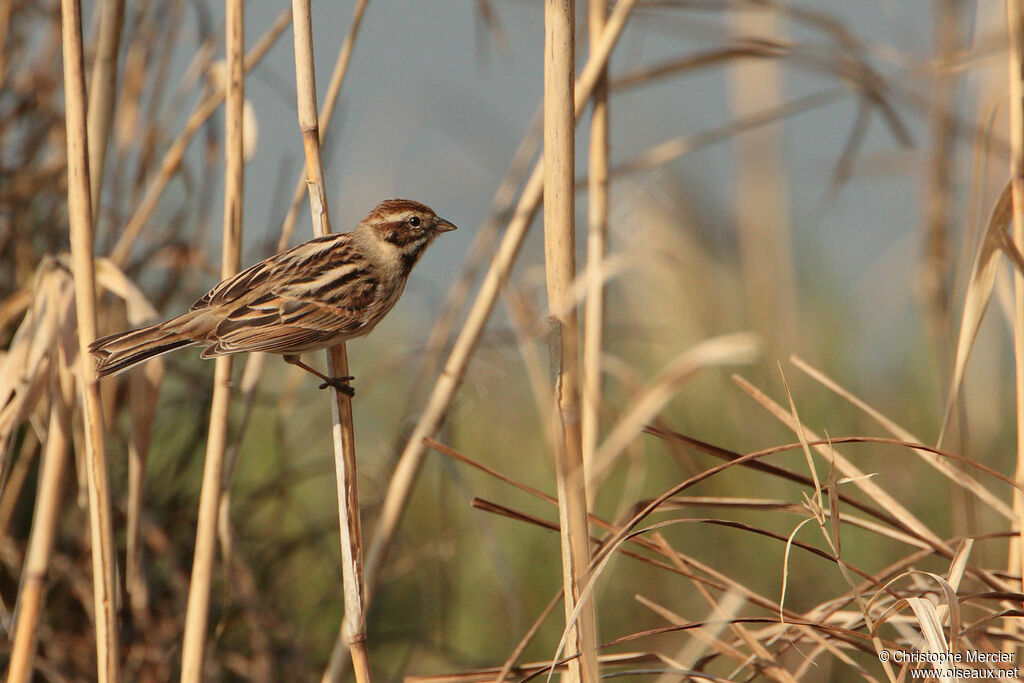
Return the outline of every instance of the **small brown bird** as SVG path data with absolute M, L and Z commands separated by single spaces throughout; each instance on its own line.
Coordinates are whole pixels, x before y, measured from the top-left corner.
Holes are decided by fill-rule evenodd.
M 410 200 L 392 199 L 379 203 L 353 231 L 320 237 L 266 259 L 219 283 L 192 306 L 189 312 L 159 324 L 98 339 L 88 347 L 97 360 L 98 377 L 112 376 L 155 356 L 193 344 L 205 344 L 201 358 L 256 351 L 282 354 L 287 362 L 297 365 L 325 380 L 321 388 L 331 386 L 351 396 L 350 377 L 330 378 L 302 363 L 298 354 L 324 348 L 369 333 L 393 307 L 402 293 L 411 270 L 430 243 L 440 234 L 457 228 L 425 205 Z

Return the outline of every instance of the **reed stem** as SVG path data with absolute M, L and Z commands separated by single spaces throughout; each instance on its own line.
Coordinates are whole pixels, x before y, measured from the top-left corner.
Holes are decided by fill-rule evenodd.
M 332 391 L 331 411 L 337 485 L 343 580 L 344 614 L 341 631 L 349 647 L 356 679 L 360 683 L 368 683 L 371 679 L 366 639 L 362 559 L 362 537 L 358 498 L 354 427 L 350 397 L 338 391 Z M 332 233 L 327 200 L 321 155 L 314 65 L 312 23 L 309 0 L 292 0 L 295 43 L 295 62 L 299 126 L 304 146 L 306 162 L 306 176 L 314 235 L 320 236 Z M 345 343 L 327 349 L 328 375 L 332 377 L 349 375 Z M 323 677 L 328 680 L 341 676 L 329 666 Z
M 1007 22 L 1010 46 L 1009 65 L 1010 161 L 1010 177 L 1013 218 L 1013 244 L 1019 252 L 1024 253 L 1024 4 L 1019 0 L 1007 0 Z M 1015 364 L 1017 448 L 1015 479 L 1019 482 L 1024 481 L 1024 274 L 1014 268 L 1013 344 Z M 1024 564 L 1024 494 L 1018 489 L 1014 489 L 1013 506 L 1018 517 L 1017 530 L 1019 535 L 1011 545 L 1011 556 L 1008 564 L 1011 575 L 1019 575 Z M 1010 629 L 1017 630 L 1016 624 L 1011 624 Z
M 575 0 L 547 0 L 545 5 L 544 120 L 544 222 L 545 260 L 549 313 L 554 335 L 551 345 L 553 372 L 555 379 L 554 412 L 555 435 L 554 452 L 562 551 L 563 595 L 568 634 L 566 656 L 581 655 L 568 663 L 568 680 L 597 682 L 599 675 L 596 653 L 595 617 L 592 601 L 587 601 L 573 622 L 581 597 L 581 587 L 588 579 L 590 558 L 586 489 L 583 465 L 580 414 L 580 377 L 578 320 L 572 290 L 575 275 L 575 114 L 574 110 Z
M 201 682 L 206 646 L 210 595 L 216 551 L 218 513 L 223 485 L 223 474 L 229 427 L 232 357 L 224 356 L 216 359 L 210 421 L 199 506 L 195 548 L 184 630 L 181 681 L 191 683 Z M 227 77 L 225 107 L 225 157 L 226 161 L 221 274 L 224 279 L 238 272 L 240 262 L 244 191 L 243 124 L 244 84 L 244 6 L 242 0 L 226 0 L 226 35 Z
M 93 252 L 93 232 L 87 127 L 87 111 L 80 1 L 62 0 L 61 5 L 68 177 L 68 204 L 77 319 L 86 454 L 85 458 L 88 490 L 97 650 L 97 678 L 103 683 L 119 680 L 119 644 L 117 619 L 116 571 L 107 462 L 104 445 L 102 407 L 93 359 L 88 351 L 89 344 L 97 338 L 95 271 Z

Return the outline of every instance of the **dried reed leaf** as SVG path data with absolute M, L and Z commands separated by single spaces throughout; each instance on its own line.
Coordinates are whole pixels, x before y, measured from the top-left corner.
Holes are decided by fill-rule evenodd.
M 954 590 L 958 590 L 962 581 L 969 557 L 973 548 L 974 542 L 974 538 L 967 538 L 962 541 L 955 554 L 953 559 L 950 564 L 950 569 L 948 574 L 946 580 Z
M 991 295 L 999 261 L 997 257 L 1007 241 L 1005 236 L 1012 220 L 1012 203 L 1011 186 L 1009 181 L 1002 190 L 990 215 L 987 227 L 977 251 L 966 293 L 957 344 L 956 355 L 937 445 L 941 446 L 962 382 L 966 366 Z
M 941 621 L 937 613 L 935 605 L 927 599 L 918 597 L 909 597 L 906 601 L 916 616 L 927 647 L 927 651 L 936 654 L 944 654 L 949 650 L 942 627 Z
M 25 421 L 34 409 L 46 386 L 51 354 L 60 344 L 68 329 L 74 330 L 74 290 L 70 273 L 60 260 L 46 256 L 36 270 L 32 288 L 32 305 L 22 320 L 0 364 L 0 458 L 4 461 L 0 468 L 5 470 L 7 449 L 16 427 Z
M 852 462 L 836 451 L 820 445 L 814 448 L 823 457 L 830 461 L 834 460 L 838 468 L 844 475 L 853 479 L 857 486 L 910 529 L 938 547 L 946 548 L 945 544 L 936 534 L 905 506 L 871 479 Z M 737 384 L 771 414 L 795 432 L 796 428 L 791 417 L 784 409 L 762 392 L 740 376 L 734 374 L 733 379 Z M 820 440 L 813 432 L 807 431 L 810 440 Z
M 701 627 L 692 631 L 693 637 L 676 658 L 685 670 L 694 668 L 696 663 L 707 651 L 709 647 L 725 651 L 737 652 L 728 646 L 727 642 L 719 637 L 722 632 L 739 613 L 745 602 L 744 597 L 734 590 L 728 590 L 717 604 L 712 607 L 712 613 L 708 615 Z
M 783 621 L 785 618 L 784 614 L 785 598 L 788 584 L 789 572 L 789 564 L 790 552 L 794 541 L 797 534 L 803 526 L 812 521 L 812 518 L 807 518 L 799 523 L 793 530 L 787 538 L 782 569 L 782 584 L 780 592 L 779 605 L 778 609 Z
M 796 427 L 795 431 L 800 442 L 805 458 L 805 462 L 811 475 L 814 486 L 814 497 L 809 506 L 820 525 L 825 521 L 822 515 L 822 493 L 821 486 L 810 450 L 807 438 L 788 384 L 780 363 L 777 365 L 786 394 L 790 409 L 790 414 Z
M 1016 516 L 1006 503 L 967 472 L 954 466 L 944 458 L 928 449 L 922 448 L 913 448 L 914 452 L 928 464 L 940 472 L 952 483 L 969 491 L 1006 519 L 1015 522 Z M 795 366 L 826 387 L 854 405 L 880 424 L 897 438 L 909 443 L 923 443 L 921 440 L 852 393 L 833 379 L 798 356 L 789 357 Z M 847 478 L 848 482 L 856 478 Z
M 942 577 L 934 573 L 917 570 L 910 570 L 893 578 L 869 600 L 865 610 L 866 617 L 874 605 L 883 605 L 891 597 L 890 588 L 896 583 L 905 579 L 928 579 L 938 587 L 943 597 L 943 606 L 948 612 L 952 642 L 947 643 L 943 632 L 942 619 L 934 604 L 929 601 L 916 597 L 903 598 L 892 601 L 875 620 L 872 627 L 872 636 L 877 635 L 877 630 L 885 623 L 897 616 L 904 606 L 910 606 L 917 617 L 917 625 L 931 652 L 942 653 L 956 650 L 961 621 L 959 601 L 954 588 Z M 926 590 L 923 585 L 915 590 Z M 893 621 L 898 627 L 903 622 Z
M 150 322 L 158 317 L 158 312 L 139 287 L 134 284 L 118 266 L 115 262 L 108 258 L 99 258 L 96 262 L 96 275 L 98 284 L 120 298 L 125 302 L 127 315 L 129 324 L 136 326 Z

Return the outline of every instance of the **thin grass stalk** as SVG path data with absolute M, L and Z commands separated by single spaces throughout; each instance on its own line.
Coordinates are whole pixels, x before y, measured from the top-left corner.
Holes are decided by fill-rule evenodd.
M 140 535 L 146 467 L 151 445 L 153 423 L 164 369 L 154 363 L 129 377 L 129 410 L 131 417 L 131 430 L 128 447 L 128 489 L 126 515 L 126 534 L 125 587 L 130 608 L 140 624 L 145 623 L 147 612 L 148 596 Z
M 159 147 L 158 141 L 164 136 L 161 118 L 167 87 L 174 79 L 168 77 L 182 24 L 182 15 L 186 2 L 182 0 L 174 0 L 160 4 L 171 5 L 171 9 L 157 19 L 161 23 L 166 22 L 167 26 L 159 45 L 147 49 L 146 67 L 149 91 L 145 96 L 145 109 L 140 108 L 140 122 L 145 122 L 146 127 L 140 136 L 139 157 L 137 174 L 140 180 L 150 172 L 152 164 Z
M 112 123 L 117 77 L 118 55 L 124 18 L 124 0 L 104 0 L 101 11 L 100 28 L 90 85 L 88 122 L 91 192 L 91 200 L 94 224 L 98 219 L 108 141 Z
M 111 251 L 110 258 L 116 265 L 121 266 L 127 258 L 142 229 L 152 216 L 166 188 L 180 167 L 186 151 L 193 138 L 225 99 L 225 90 L 219 90 L 204 98 L 196 107 L 188 119 L 183 130 L 168 148 L 161 162 L 159 170 L 147 186 L 141 201 L 128 221 L 120 237 Z M 291 21 L 291 13 L 285 10 L 276 19 L 275 23 L 251 49 L 245 58 L 244 66 L 246 73 L 259 63 Z
M 575 113 L 574 108 L 575 0 L 547 0 L 545 5 L 544 120 L 544 222 L 545 262 L 549 311 L 554 333 L 551 352 L 555 382 L 554 403 L 556 432 L 554 450 L 562 555 L 564 605 L 568 634 L 566 656 L 581 655 L 568 664 L 569 680 L 595 682 L 599 679 L 593 601 L 588 601 L 580 610 L 581 586 L 587 582 L 590 557 L 586 489 L 583 465 L 580 414 L 580 376 L 578 319 L 572 290 L 575 277 Z
M 40 481 L 32 521 L 32 529 L 21 580 L 7 681 L 11 683 L 26 683 L 31 680 L 37 643 L 37 630 L 42 607 L 61 503 L 61 484 L 71 442 L 70 404 L 74 399 L 72 385 L 61 382 L 61 372 L 55 360 L 52 366 L 51 401 L 47 438 L 40 469 Z
M 590 135 L 588 187 L 588 229 L 587 266 L 588 280 L 584 313 L 582 423 L 582 449 L 584 466 L 588 469 L 598 445 L 602 391 L 601 372 L 602 340 L 604 316 L 604 294 L 603 279 L 600 275 L 607 247 L 608 215 L 609 132 L 608 103 L 608 68 L 604 67 L 594 88 Z M 599 40 L 607 17 L 607 0 L 589 0 L 589 38 L 592 51 Z M 588 489 L 587 493 L 591 506 L 597 490 Z
M 366 570 L 371 590 L 377 580 L 421 466 L 425 450 L 423 440 L 434 435 L 443 421 L 456 391 L 461 382 L 500 292 L 508 277 L 542 196 L 543 188 L 543 159 L 537 162 L 526 183 L 506 231 L 440 375 L 403 451 L 390 482 L 367 557 Z M 600 40 L 593 50 L 576 83 L 575 96 L 575 115 L 577 120 L 589 98 L 637 0 L 619 0 L 613 9 Z M 337 642 L 332 659 L 339 650 Z
M 344 614 L 341 632 L 348 644 L 356 679 L 360 683 L 368 683 L 371 679 L 366 639 L 362 561 L 362 538 L 358 499 L 354 427 L 350 397 L 338 391 L 331 391 L 332 431 L 338 492 L 339 521 L 343 580 Z M 332 232 L 328 209 L 320 146 L 320 133 L 318 124 L 311 13 L 309 0 L 292 0 L 295 43 L 296 82 L 299 126 L 304 146 L 313 231 L 318 237 Z M 328 376 L 336 377 L 349 375 L 345 343 L 327 349 Z M 329 664 L 324 676 L 325 680 L 341 677 L 341 672 L 334 671 Z
M 948 385 L 955 368 L 954 353 L 950 343 L 951 295 L 948 284 L 952 268 L 950 243 L 954 189 L 951 181 L 956 139 L 952 113 L 956 106 L 954 99 L 957 83 L 956 74 L 939 68 L 933 79 L 931 91 L 932 100 L 928 112 L 931 141 L 926 167 L 924 203 L 923 207 L 925 240 L 921 278 L 926 316 L 933 349 L 942 372 L 941 383 Z M 939 64 L 946 65 L 956 59 L 960 49 L 959 31 L 960 0 L 943 0 L 934 5 L 934 33 L 936 45 L 936 58 Z M 966 496 L 960 488 L 951 483 L 950 494 L 950 520 L 957 535 L 966 535 L 976 527 L 978 511 L 972 499 Z M 958 429 L 961 450 L 968 451 L 962 440 L 966 435 Z M 961 412 L 966 405 L 965 395 L 960 402 Z
M 201 680 L 206 646 L 210 594 L 216 551 L 218 511 L 223 483 L 223 471 L 228 435 L 232 361 L 230 355 L 216 358 L 212 403 L 203 476 L 200 496 L 192 574 L 187 605 L 183 643 L 181 681 L 191 683 L 197 683 Z M 244 12 L 242 0 L 226 0 L 226 43 L 227 73 L 225 117 L 225 151 L 226 163 L 221 276 L 226 278 L 236 273 L 240 263 L 244 175 L 243 138 L 244 70 Z
M 33 434 L 22 440 L 17 458 L 12 458 L 8 455 L 5 459 L 14 463 L 3 474 L 3 485 L 0 494 L 0 537 L 7 536 L 11 521 L 17 509 L 18 500 L 28 478 L 35 465 L 35 459 L 41 444 L 38 438 Z M 44 382 L 41 377 L 33 383 L 37 386 L 28 390 L 37 396 L 41 393 Z
M 94 364 L 87 347 L 97 336 L 95 273 L 87 130 L 87 111 L 80 3 L 76 0 L 62 0 L 61 7 L 66 129 L 69 221 L 75 291 L 85 436 L 85 450 L 92 556 L 97 655 L 97 677 L 102 683 L 119 680 L 119 650 L 117 624 L 116 572 L 109 486 L 103 436 L 102 406 Z
M 1007 0 L 1007 21 L 1010 45 L 1009 68 L 1009 97 L 1011 158 L 1010 173 L 1013 213 L 1013 242 L 1018 251 L 1024 252 L 1024 3 L 1020 0 Z M 1017 454 L 1015 478 L 1018 482 L 1024 480 L 1024 274 L 1014 269 L 1014 300 L 1013 341 L 1015 364 Z M 1008 563 L 1010 575 L 1019 574 L 1024 566 L 1024 493 L 1014 489 L 1014 509 L 1018 516 L 1017 530 L 1020 535 L 1011 546 L 1012 554 Z M 1007 626 L 1012 630 L 1018 629 L 1013 622 Z
M 949 237 L 951 226 L 952 194 L 951 176 L 955 137 L 953 117 L 955 74 L 939 68 L 933 79 L 928 117 L 931 135 L 924 201 L 925 237 L 923 273 L 923 285 L 932 336 L 940 355 L 939 360 L 944 367 L 950 354 L 947 331 L 950 311 L 950 297 L 947 284 L 951 267 Z M 951 63 L 957 56 L 959 49 L 959 0 L 943 0 L 934 5 L 934 19 L 937 60 L 942 66 Z

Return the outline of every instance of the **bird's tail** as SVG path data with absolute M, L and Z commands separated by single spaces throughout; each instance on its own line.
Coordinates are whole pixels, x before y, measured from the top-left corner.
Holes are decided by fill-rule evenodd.
M 194 323 L 198 312 L 193 311 L 166 322 L 101 338 L 89 345 L 89 352 L 97 358 L 97 375 L 102 378 L 118 374 L 141 362 L 176 349 L 196 343 L 201 338 L 197 333 Z

